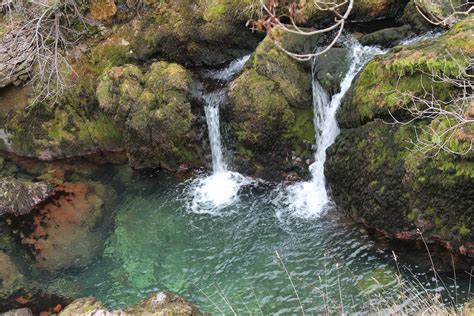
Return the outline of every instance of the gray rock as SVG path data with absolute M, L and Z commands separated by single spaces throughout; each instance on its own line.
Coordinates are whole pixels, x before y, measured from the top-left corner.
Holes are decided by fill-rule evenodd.
M 34 207 L 36 205 L 48 197 L 53 192 L 53 187 L 45 182 L 40 182 L 36 183 L 25 180 L 20 180 L 10 177 L 6 178 L 0 178 L 0 216 L 9 213 L 17 216 L 29 213 Z
M 336 48 L 331 49 L 330 51 L 322 55 L 317 57 L 315 61 L 315 74 L 318 80 L 321 84 L 327 91 L 331 93 L 335 93 L 339 92 L 340 88 L 340 84 L 344 77 L 350 67 L 348 57 L 348 52 L 346 48 Z
M 367 34 L 360 38 L 360 43 L 364 45 L 374 45 L 381 46 L 386 48 L 394 46 L 398 44 L 402 40 L 407 37 L 411 29 L 411 25 L 402 25 L 404 26 L 383 29 L 369 34 Z

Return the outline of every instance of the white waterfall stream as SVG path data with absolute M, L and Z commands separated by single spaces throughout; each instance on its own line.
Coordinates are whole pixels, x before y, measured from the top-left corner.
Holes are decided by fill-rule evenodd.
M 214 173 L 221 173 L 226 171 L 227 167 L 224 161 L 221 137 L 220 128 L 220 119 L 219 115 L 220 105 L 224 102 L 226 97 L 225 90 L 219 90 L 209 93 L 204 96 L 204 99 L 206 103 L 205 110 L 206 119 L 208 128 L 211 151 L 212 155 L 212 164 Z
M 339 133 L 339 129 L 336 118 L 336 113 L 344 96 L 349 89 L 354 78 L 366 63 L 376 55 L 384 53 L 384 51 L 375 47 L 362 46 L 355 39 L 351 39 L 349 49 L 351 65 L 340 85 L 340 92 L 330 97 L 321 85 L 316 79 L 314 74 L 312 74 L 312 80 L 314 116 L 314 121 L 316 132 L 316 151 L 314 157 L 314 163 L 310 166 L 310 170 L 312 178 L 310 182 L 303 182 L 293 185 L 288 188 L 289 198 L 288 202 L 292 210 L 294 215 L 301 217 L 311 217 L 320 214 L 330 202 L 330 199 L 326 187 L 326 182 L 324 174 L 324 164 L 326 160 L 326 149 L 333 144 L 336 138 Z
M 219 113 L 221 105 L 226 101 L 227 85 L 242 69 L 250 57 L 249 54 L 229 64 L 229 66 L 219 71 L 208 72 L 206 75 L 212 79 L 218 80 L 226 84 L 226 87 L 206 93 L 203 97 L 205 104 L 205 112 L 209 135 L 210 146 L 211 148 L 213 173 L 209 176 L 196 178 L 192 184 L 192 201 L 189 209 L 195 213 L 205 213 L 215 215 L 221 215 L 220 211 L 224 208 L 234 203 L 238 198 L 238 194 L 241 187 L 251 181 L 246 178 L 237 172 L 228 171 L 224 158 L 220 129 L 220 118 Z

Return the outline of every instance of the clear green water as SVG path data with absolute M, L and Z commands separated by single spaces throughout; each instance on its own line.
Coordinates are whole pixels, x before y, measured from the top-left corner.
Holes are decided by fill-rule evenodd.
M 215 313 L 232 313 L 223 296 L 238 314 L 249 313 L 280 314 L 301 313 L 300 305 L 284 268 L 276 257 L 278 251 L 294 283 L 306 312 L 322 312 L 324 304 L 323 293 L 327 291 L 328 304 L 336 312 L 340 301 L 339 288 L 346 310 L 356 311 L 367 310 L 369 301 L 375 304 L 399 294 L 395 277 L 396 268 L 389 253 L 363 230 L 330 213 L 314 219 L 299 219 L 291 215 L 279 201 L 280 194 L 278 188 L 262 185 L 248 186 L 241 191 L 239 201 L 221 211 L 222 217 L 188 212 L 190 182 L 161 175 L 157 177 L 142 177 L 126 184 L 107 182 L 115 185 L 118 195 L 114 210 L 109 213 L 114 222 L 106 239 L 104 253 L 97 261 L 85 269 L 52 274 L 37 270 L 31 276 L 51 290 L 74 296 L 94 296 L 113 309 L 136 303 L 152 292 L 160 290 L 174 291 L 189 299 L 204 311 Z M 412 270 L 428 288 L 435 286 L 427 270 L 411 264 Z M 466 295 L 467 281 L 460 276 L 458 296 Z M 411 273 L 403 272 L 407 279 Z

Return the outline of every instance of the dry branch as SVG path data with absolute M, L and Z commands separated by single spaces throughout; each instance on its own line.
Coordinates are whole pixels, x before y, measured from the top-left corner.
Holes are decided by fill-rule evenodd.
M 332 25 L 320 29 L 308 30 L 301 28 L 297 25 L 297 21 L 300 17 L 297 11 L 297 3 L 292 1 L 266 0 L 268 1 L 260 0 L 263 11 L 265 16 L 257 21 L 251 21 L 252 28 L 260 31 L 265 28 L 269 36 L 272 37 L 272 29 L 276 27 L 280 28 L 285 32 L 299 36 L 312 36 L 326 34 L 336 32 L 333 40 L 326 46 L 311 53 L 298 53 L 292 52 L 283 47 L 276 39 L 273 43 L 290 56 L 300 61 L 308 61 L 315 57 L 323 54 L 330 50 L 336 43 L 342 34 L 348 18 L 353 8 L 354 0 L 345 0 L 342 2 L 335 2 L 318 0 L 314 0 L 315 7 L 321 11 L 327 11 L 334 15 L 334 21 Z M 282 18 L 288 20 L 288 24 L 281 22 Z M 286 12 L 282 11 L 282 6 L 286 8 Z
M 75 45 L 83 33 L 80 29 L 86 29 L 86 23 L 83 18 L 80 9 L 74 0 L 59 0 L 54 2 L 36 1 L 28 1 L 24 4 L 19 1 L 13 1 L 16 17 L 12 30 L 0 40 L 3 49 L 0 53 L 0 73 L 4 74 L 5 81 L 0 83 L 0 87 L 13 82 L 17 84 L 28 77 L 35 90 L 35 101 L 50 98 L 55 98 L 63 93 L 64 89 L 68 88 L 69 77 L 73 71 L 65 55 L 67 50 Z

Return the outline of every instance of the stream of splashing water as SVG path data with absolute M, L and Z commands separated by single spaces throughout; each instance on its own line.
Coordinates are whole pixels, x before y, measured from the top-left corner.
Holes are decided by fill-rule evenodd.
M 310 182 L 301 182 L 288 187 L 288 203 L 293 215 L 300 217 L 307 218 L 316 216 L 320 214 L 330 205 L 330 199 L 326 187 L 326 182 L 324 174 L 324 164 L 326 160 L 326 149 L 333 144 L 340 131 L 336 119 L 336 113 L 344 96 L 349 89 L 353 80 L 362 67 L 376 55 L 384 53 L 384 51 L 375 47 L 363 46 L 353 38 L 349 40 L 350 67 L 340 85 L 340 92 L 330 97 L 312 73 L 313 104 L 314 110 L 314 123 L 316 131 L 316 151 L 314 157 L 314 163 L 310 166 L 310 170 L 312 178 Z
M 199 177 L 192 181 L 191 186 L 191 190 L 192 200 L 189 208 L 192 212 L 201 214 L 222 215 L 221 210 L 237 201 L 240 188 L 251 182 L 247 178 L 236 172 L 229 171 L 224 160 L 223 149 L 220 130 L 220 121 L 219 110 L 226 100 L 227 84 L 242 70 L 251 55 L 247 55 L 229 64 L 229 66 L 221 70 L 207 73 L 208 77 L 225 83 L 226 87 L 221 89 L 209 92 L 202 97 L 206 103 L 205 110 L 206 119 L 208 127 L 210 144 L 211 148 L 213 173 L 209 176 L 205 177 Z

